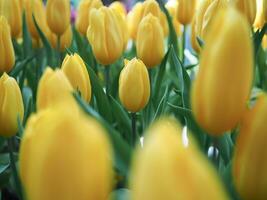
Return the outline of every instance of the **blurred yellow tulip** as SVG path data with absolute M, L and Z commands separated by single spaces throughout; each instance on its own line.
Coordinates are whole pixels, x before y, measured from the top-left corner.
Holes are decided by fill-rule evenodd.
M 129 111 L 133 112 L 137 112 L 144 108 L 148 102 L 149 101 L 150 93 L 150 85 L 148 72 L 146 67 L 142 61 L 138 59 L 134 58 L 131 61 L 125 60 L 125 65 L 120 74 L 119 81 L 119 97 L 121 102 L 125 108 Z
M 160 24 L 159 19 L 151 14 L 148 14 L 147 16 L 143 18 L 138 28 L 138 30 L 136 42 L 136 49 L 138 58 L 140 58 L 148 68 L 152 68 L 159 64 L 161 64 L 160 63 L 164 56 L 164 39 L 163 30 Z M 153 48 L 151 48 L 151 45 L 153 45 Z
M 256 15 L 256 0 L 233 0 L 236 7 L 239 11 L 245 15 L 247 19 L 251 26 L 252 25 L 253 25 Z
M 63 100 L 60 105 L 50 107 L 31 116 L 28 120 L 22 140 L 19 155 L 19 169 L 21 178 L 25 191 L 27 199 L 32 200 L 71 200 L 75 199 L 80 200 L 106 200 L 111 189 L 112 171 L 112 154 L 110 145 L 105 132 L 101 126 L 93 119 L 83 115 L 78 109 L 75 101 L 74 104 L 67 103 Z
M 267 152 L 266 146 L 267 142 L 266 138 L 267 132 L 266 118 L 267 116 L 267 94 L 262 94 L 257 101 L 254 107 L 246 113 L 244 118 L 241 123 L 240 127 L 240 131 L 238 136 L 233 159 L 233 175 L 235 184 L 240 195 L 244 200 L 254 199 L 257 200 L 262 200 L 266 199 L 267 193 L 266 187 L 267 183 L 267 170 L 266 172 L 267 164 L 266 160 Z
M 11 34 L 13 38 L 17 38 L 20 34 L 22 29 L 22 12 L 19 0 L 1 0 L 0 4 L 0 15 L 4 15 L 7 20 L 10 26 L 11 32 Z
M 199 151 L 196 147 L 195 144 L 189 141 L 189 146 L 185 146 L 182 141 L 182 131 L 180 126 L 172 119 L 162 119 L 152 125 L 145 135 L 143 148 L 139 148 L 135 155 L 133 162 L 133 167 L 130 179 L 130 186 L 132 193 L 132 200 L 169 200 L 198 199 L 202 200 L 206 199 L 227 200 L 228 198 L 215 170 L 206 158 Z
M 0 136 L 3 136 L 8 137 L 16 135 L 16 134 L 18 130 L 18 117 L 21 122 L 23 119 L 24 113 L 24 109 L 22 97 L 20 89 L 15 79 L 11 77 L 10 77 L 5 73 L 1 76 L 0 81 L 0 132 Z
M 113 9 L 118 13 L 119 13 L 124 17 L 126 17 L 127 13 L 126 9 L 123 3 L 119 1 L 113 1 L 115 2 L 111 3 L 109 7 Z
M 137 2 L 132 9 L 128 14 L 127 16 L 127 20 L 128 30 L 131 38 L 134 40 L 136 39 L 138 26 L 142 18 L 143 6 L 141 2 Z
M 63 35 L 66 31 L 70 23 L 70 0 L 47 0 L 46 9 L 46 16 L 48 25 L 51 31 L 54 33 L 58 36 L 59 36 Z
M 87 33 L 87 37 L 92 47 L 95 56 L 98 62 L 104 65 L 108 65 L 113 63 L 121 56 L 123 52 L 124 42 L 124 38 L 121 27 L 115 12 L 113 9 L 106 7 L 102 7 L 99 9 L 92 9 L 90 13 L 90 18 L 89 27 Z
M 77 13 L 77 18 L 75 24 L 75 25 L 79 33 L 83 35 L 86 35 L 88 27 L 89 27 L 90 15 L 89 15 L 92 8 L 96 8 L 97 9 L 103 6 L 102 1 L 100 0 L 83 0 L 81 1 L 80 1 Z
M 77 54 L 72 55 L 66 55 L 66 56 L 62 64 L 62 70 L 65 74 L 69 80 L 73 88 L 81 93 L 81 95 L 85 101 L 90 102 L 91 96 L 91 85 L 89 75 L 87 71 L 87 69 L 84 62 L 81 57 Z
M 15 55 L 11 37 L 10 32 L 10 28 L 8 23 L 5 17 L 4 16 L 0 16 L 0 42 L 1 40 L 0 47 L 0 57 L 1 55 L 0 64 L 0 73 L 3 72 L 7 72 L 11 71 L 15 63 Z
M 219 135 L 228 130 L 232 129 L 237 125 L 245 111 L 247 101 L 249 97 L 252 84 L 253 74 L 253 48 L 250 36 L 250 30 L 246 18 L 233 8 L 229 7 L 226 9 L 221 10 L 215 18 L 206 37 L 205 45 L 201 54 L 200 63 L 200 68 L 196 79 L 193 85 L 191 99 L 192 109 L 198 123 L 209 133 L 213 135 Z
M 177 35 L 180 36 L 182 34 L 181 29 L 181 25 L 178 21 L 176 17 L 177 13 L 177 0 L 169 0 L 165 5 L 165 6 L 167 9 L 169 13 L 172 18 L 172 22 L 175 29 Z
M 70 24 L 67 29 L 65 33 L 60 37 L 60 51 L 63 51 L 71 45 L 73 37 L 72 29 L 71 24 Z M 55 49 L 59 48 L 58 47 L 58 41 L 57 34 L 56 36 L 53 32 L 49 31 L 50 34 L 48 38 L 49 38 L 51 46 Z
M 57 70 L 53 71 L 51 68 L 47 67 L 40 80 L 38 85 L 36 105 L 38 111 L 39 110 L 44 109 L 56 104 L 56 105 L 60 104 L 63 99 L 67 98 L 72 95 L 71 93 L 73 90 L 71 84 L 66 76 L 63 72 L 63 71 L 57 69 Z
M 196 0 L 178 0 L 177 11 L 177 19 L 181 24 L 185 25 L 190 24 L 193 18 L 195 12 L 196 4 Z
M 257 8 L 256 17 L 253 25 L 254 27 L 254 28 L 258 29 L 262 29 L 264 25 L 265 21 L 265 19 L 263 7 L 263 0 L 259 0 L 255 1 L 257 2 Z

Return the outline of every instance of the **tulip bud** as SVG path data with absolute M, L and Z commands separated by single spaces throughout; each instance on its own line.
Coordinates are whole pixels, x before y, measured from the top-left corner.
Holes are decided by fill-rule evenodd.
M 79 55 L 75 53 L 74 55 L 66 55 L 66 56 L 62 64 L 62 70 L 65 74 L 69 80 L 73 88 L 78 90 L 85 101 L 90 102 L 91 96 L 91 85 L 89 75 L 86 67 L 83 60 L 82 59 Z
M 10 28 L 6 19 L 4 16 L 0 16 L 0 42 L 1 40 L 0 47 L 0 57 L 1 55 L 0 64 L 0 72 L 7 72 L 11 71 L 15 63 L 15 56 L 14 49 L 12 43 L 10 32 Z
M 150 14 L 145 17 L 142 20 L 139 26 L 137 35 L 136 44 L 137 55 L 145 64 L 148 68 L 152 68 L 159 64 L 161 64 L 160 63 L 164 56 L 164 37 L 162 28 L 159 22 L 159 19 L 155 17 L 151 14 Z M 151 44 L 153 44 L 153 48 L 151 48 Z
M 266 172 L 267 164 L 266 159 L 267 153 L 266 148 L 267 142 L 266 138 L 267 130 L 266 122 L 267 112 L 267 95 L 263 94 L 257 101 L 254 107 L 246 113 L 244 118 L 241 123 L 240 132 L 237 139 L 233 160 L 233 175 L 235 184 L 240 195 L 244 200 L 253 199 L 262 200 L 266 199 L 267 193 L 266 187 L 267 179 L 267 170 Z
M 60 36 L 66 31 L 70 23 L 70 0 L 47 0 L 46 11 L 47 22 L 49 27 L 53 33 L 54 32 L 56 35 Z
M 185 146 L 182 141 L 182 132 L 180 127 L 173 119 L 162 119 L 151 126 L 145 135 L 144 144 L 144 148 L 139 148 L 133 161 L 133 168 L 132 170 L 130 186 L 132 193 L 132 200 L 156 200 L 201 199 L 213 199 L 224 200 L 228 199 L 223 187 L 216 172 L 203 155 L 199 151 L 191 141 L 188 146 Z
M 0 7 L 1 7 L 0 14 L 1 15 L 5 16 L 10 26 L 11 32 L 12 37 L 17 38 L 21 32 L 22 28 L 22 14 L 19 0 L 0 0 L 2 1 L 1 4 L 2 4 Z
M 46 108 L 50 106 L 55 104 L 59 104 L 62 100 L 70 96 L 73 89 L 68 79 L 64 73 L 60 70 L 56 70 L 54 71 L 50 68 L 48 67 L 43 74 L 39 82 L 37 93 L 37 98 L 36 102 L 37 110 L 45 109 Z
M 129 13 L 128 12 L 127 18 L 128 30 L 131 38 L 134 40 L 136 39 L 138 26 L 142 18 L 143 8 L 143 7 L 142 3 L 138 2 L 137 2 Z
M 196 0 L 178 0 L 177 13 L 177 18 L 180 23 L 184 25 L 190 24 L 194 15 L 196 4 Z
M 35 40 L 39 40 L 39 34 L 35 26 L 33 19 L 33 14 L 39 27 L 44 34 L 47 34 L 48 30 L 48 26 L 46 21 L 45 10 L 42 0 L 26 0 L 24 1 L 26 17 L 27 22 L 27 26 L 31 35 Z
M 165 5 L 165 6 L 169 13 L 172 18 L 172 22 L 177 35 L 181 35 L 181 25 L 178 21 L 176 17 L 177 13 L 177 4 L 178 4 L 176 0 L 169 0 Z
M 31 200 L 69 200 L 73 199 L 82 200 L 106 200 L 111 189 L 112 167 L 111 161 L 112 157 L 110 145 L 106 137 L 106 134 L 102 127 L 93 119 L 83 115 L 79 111 L 76 104 L 69 104 L 62 101 L 60 105 L 43 110 L 32 116 L 28 120 L 22 140 L 19 155 L 19 169 L 21 178 L 27 198 Z
M 235 127 L 239 121 L 245 110 L 247 100 L 248 100 L 251 88 L 253 75 L 253 50 L 249 27 L 245 17 L 240 14 L 233 8 L 229 7 L 229 8 L 221 10 L 215 18 L 206 37 L 205 43 L 200 60 L 200 68 L 192 89 L 192 109 L 198 123 L 212 135 L 219 135 L 226 131 Z
M 238 10 L 246 16 L 248 21 L 250 24 L 251 25 L 253 24 L 256 16 L 256 0 L 233 0 L 235 5 Z
M 103 6 L 102 1 L 100 0 L 81 0 L 78 9 L 76 22 L 75 24 L 77 29 L 80 34 L 85 35 L 86 35 L 89 24 L 90 19 L 90 15 L 89 15 L 92 8 L 96 8 L 97 9 Z
M 20 89 L 15 79 L 11 77 L 10 77 L 5 73 L 1 76 L 0 81 L 0 131 L 0 135 L 3 136 L 8 137 L 16 135 L 16 134 L 18 130 L 18 117 L 22 122 L 23 118 L 24 112 L 23 102 Z
M 60 51 L 63 51 L 71 45 L 73 37 L 72 29 L 71 25 L 69 25 L 66 31 L 60 38 Z M 50 31 L 50 38 L 49 38 L 51 45 L 54 49 L 57 49 L 58 47 L 58 42 L 57 37 L 54 33 Z
M 102 7 L 99 9 L 92 9 L 90 13 L 90 18 L 89 27 L 87 32 L 87 36 L 90 43 L 92 47 L 94 55 L 99 62 L 104 65 L 108 65 L 114 63 L 121 55 L 123 51 L 123 47 L 124 43 L 122 30 L 119 23 L 114 10 L 106 7 Z
M 109 7 L 112 9 L 113 9 L 118 13 L 119 13 L 124 17 L 126 17 L 127 13 L 126 9 L 124 5 L 124 4 L 119 1 L 113 1 L 115 2 L 111 3 Z
M 150 95 L 150 85 L 148 72 L 145 65 L 144 64 L 141 60 L 135 58 L 130 61 L 126 60 L 125 61 L 125 66 L 122 70 L 120 74 L 119 81 L 119 96 L 120 100 L 125 108 L 129 111 L 133 112 L 137 112 L 144 108 L 148 102 Z

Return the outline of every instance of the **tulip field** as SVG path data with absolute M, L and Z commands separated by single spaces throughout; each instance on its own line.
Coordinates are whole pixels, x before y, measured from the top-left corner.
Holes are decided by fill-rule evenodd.
M 267 0 L 147 0 L 143 1 L 71 0 L 0 0 L 0 200 L 231 200 L 267 200 L 267 6 Z

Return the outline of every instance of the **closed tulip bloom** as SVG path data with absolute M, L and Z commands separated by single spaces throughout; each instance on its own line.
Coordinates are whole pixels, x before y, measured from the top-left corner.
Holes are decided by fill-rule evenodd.
M 184 25 L 190 24 L 193 18 L 195 11 L 196 4 L 196 0 L 178 0 L 177 14 L 177 18 L 180 23 Z
M 48 67 L 43 74 L 39 82 L 37 93 L 37 98 L 36 102 L 37 110 L 39 110 L 44 109 L 50 106 L 55 104 L 59 104 L 61 101 L 69 96 L 73 90 L 73 89 L 68 79 L 64 73 L 62 72 L 64 71 L 58 70 L 58 69 L 54 71 L 50 68 Z
M 136 49 L 138 58 L 140 58 L 145 64 L 148 68 L 152 68 L 159 64 L 161 64 L 160 63 L 164 56 L 164 39 L 163 30 L 161 26 L 158 18 L 153 16 L 154 15 L 150 14 L 145 17 L 144 17 L 139 26 L 137 35 L 136 44 Z M 152 43 L 153 44 L 153 48 L 151 48 Z
M 119 1 L 113 1 L 115 2 L 111 3 L 109 7 L 113 9 L 118 13 L 119 13 L 124 17 L 126 17 L 127 13 L 126 9 L 123 3 Z
M 143 8 L 143 6 L 141 2 L 137 2 L 129 13 L 128 12 L 127 18 L 128 30 L 131 38 L 134 40 L 136 39 L 138 26 L 142 18 Z
M 48 25 L 52 32 L 59 36 L 60 36 L 65 33 L 70 23 L 70 0 L 47 0 L 46 11 L 46 16 Z
M 126 18 L 121 14 L 116 11 L 114 13 L 117 18 L 118 23 L 122 33 L 123 39 L 123 49 L 126 49 L 127 47 L 128 42 L 129 38 L 129 33 L 128 31 Z M 113 7 L 112 9 L 114 9 Z
M 66 56 L 62 64 L 62 70 L 65 74 L 69 80 L 73 88 L 81 93 L 81 95 L 85 101 L 90 102 L 91 96 L 91 85 L 89 75 L 83 60 L 82 59 L 79 55 L 75 53 L 74 55 L 66 55 Z
M 79 5 L 75 25 L 79 33 L 83 35 L 86 35 L 89 24 L 90 12 L 91 9 L 94 8 L 98 9 L 99 8 L 103 5 L 101 0 L 82 0 Z
M 137 112 L 144 108 L 148 102 L 150 95 L 150 85 L 148 72 L 146 67 L 142 61 L 138 59 L 135 58 L 130 61 L 125 60 L 125 65 L 120 74 L 119 81 L 119 97 L 121 102 L 125 108 L 129 111 L 133 112 Z
M 233 0 L 235 3 L 236 8 L 242 13 L 246 16 L 247 19 L 251 26 L 252 25 L 253 25 L 256 15 L 256 0 Z
M 235 127 L 238 123 L 245 110 L 247 101 L 249 96 L 252 83 L 253 71 L 253 51 L 252 42 L 250 36 L 250 30 L 246 18 L 233 8 L 229 7 L 220 11 L 214 20 L 206 38 L 205 43 L 200 60 L 200 68 L 196 79 L 193 85 L 191 101 L 193 112 L 199 124 L 212 135 L 219 135 L 226 131 Z
M 224 189 L 215 170 L 206 158 L 199 151 L 194 144 L 189 141 L 189 146 L 184 146 L 182 139 L 182 134 L 181 127 L 172 119 L 162 119 L 153 125 L 147 132 L 145 136 L 143 148 L 139 148 L 135 155 L 133 162 L 133 167 L 130 179 L 130 186 L 132 193 L 132 200 L 164 200 L 162 199 L 171 200 L 196 199 L 213 199 L 224 200 L 228 199 Z
M 177 35 L 181 35 L 181 25 L 178 21 L 176 17 L 177 13 L 177 1 L 175 0 L 169 0 L 165 5 L 165 6 L 167 9 L 169 13 L 172 18 L 172 22 Z
M 71 24 L 70 23 L 66 31 L 60 38 L 60 51 L 64 51 L 66 48 L 70 47 L 71 43 L 72 43 L 73 35 Z M 48 38 L 49 38 L 51 46 L 55 49 L 56 49 L 58 48 L 58 44 L 57 37 L 53 32 L 49 31 L 50 34 Z
M 108 65 L 113 63 L 122 55 L 124 44 L 123 33 L 117 18 L 114 10 L 107 7 L 102 7 L 99 9 L 92 9 L 90 13 L 90 18 L 89 27 L 87 33 L 87 37 L 92 47 L 95 56 L 98 62 L 104 65 Z
M 266 187 L 267 183 L 267 159 L 266 161 L 267 151 L 266 147 L 267 143 L 266 137 L 267 131 L 266 121 L 267 113 L 267 95 L 263 94 L 257 101 L 254 107 L 246 113 L 244 118 L 241 123 L 240 128 L 240 132 L 237 139 L 233 161 L 233 171 L 234 181 L 237 189 L 242 199 L 246 200 L 253 199 L 258 200 L 262 200 L 266 199 L 267 193 Z
M 33 14 L 39 27 L 44 34 L 47 34 L 48 30 L 48 26 L 46 20 L 45 10 L 42 0 L 26 0 L 24 1 L 26 16 L 27 24 L 29 31 L 31 35 L 35 40 L 39 40 L 40 37 L 34 23 L 33 18 Z
M 1 4 L 0 9 L 1 7 L 0 14 L 0 15 L 4 15 L 7 20 L 10 26 L 11 32 L 11 34 L 13 38 L 17 38 L 21 32 L 22 28 L 22 11 L 21 9 L 19 0 L 0 0 L 2 1 Z
M 106 134 L 102 127 L 93 119 L 83 115 L 78 110 L 76 102 L 73 104 L 65 103 L 63 100 L 60 105 L 43 110 L 31 116 L 28 120 L 22 140 L 19 155 L 19 169 L 21 178 L 25 191 L 27 199 L 32 200 L 71 200 L 75 199 L 80 200 L 106 200 L 111 189 L 112 167 L 111 161 L 112 157 L 111 150 Z
M 0 64 L 0 72 L 7 72 L 11 71 L 15 63 L 15 55 L 11 37 L 10 32 L 10 28 L 8 23 L 5 17 L 1 16 L 0 17 L 0 57 L 1 55 Z
M 257 29 L 262 29 L 262 27 L 263 27 L 265 23 L 265 19 L 263 5 L 263 0 L 257 0 L 256 3 L 257 1 L 257 6 L 256 17 L 254 22 L 253 27 Z
M 21 121 L 23 120 L 24 110 L 22 97 L 21 92 L 17 83 L 15 79 L 11 77 L 10 77 L 5 73 L 1 76 L 0 81 L 0 131 L 0 135 L 3 136 L 8 137 L 16 135 L 16 134 L 18 130 L 18 117 Z

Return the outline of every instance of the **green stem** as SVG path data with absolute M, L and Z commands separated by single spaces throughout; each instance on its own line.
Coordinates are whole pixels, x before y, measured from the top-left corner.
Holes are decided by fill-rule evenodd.
M 16 164 L 13 152 L 14 148 L 14 140 L 13 140 L 14 138 L 12 137 L 7 140 L 8 144 L 9 155 L 10 159 L 10 163 L 13 175 L 16 188 L 16 189 L 18 193 L 19 199 L 21 199 L 22 200 L 23 198 L 21 183 L 19 177 L 16 166 Z
M 58 58 L 58 67 L 59 67 L 61 63 L 61 59 L 60 48 L 60 41 L 61 43 L 60 39 L 61 41 L 61 36 L 59 35 L 57 35 L 57 44 Z
M 106 90 L 106 94 L 109 95 L 110 83 L 110 66 L 108 65 L 106 66 L 105 67 L 105 82 Z
M 131 143 L 134 148 L 137 139 L 140 139 L 137 137 L 136 128 L 136 113 L 131 113 L 132 125 L 132 132 Z
M 184 53 L 186 42 L 186 28 L 187 28 L 185 24 L 184 27 L 184 28 L 182 36 L 182 45 L 181 60 L 183 65 L 184 65 L 185 57 Z

